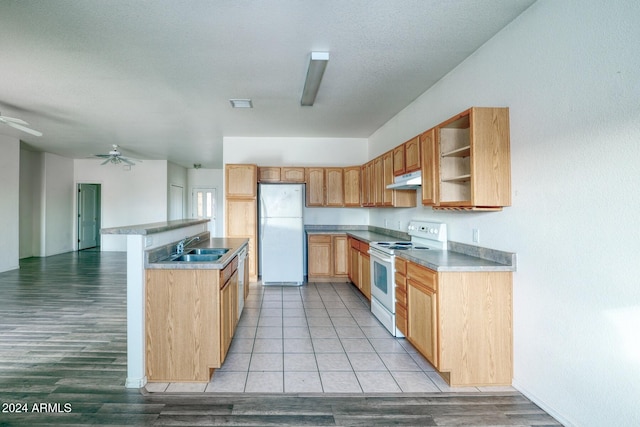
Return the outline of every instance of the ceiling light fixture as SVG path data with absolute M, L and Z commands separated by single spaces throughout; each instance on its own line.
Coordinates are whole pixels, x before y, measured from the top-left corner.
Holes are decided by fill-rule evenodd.
M 314 103 L 327 64 L 329 59 L 329 52 L 311 52 L 311 56 L 301 99 L 301 106 L 312 106 Z
M 251 99 L 230 99 L 229 101 L 232 107 L 235 108 L 253 108 L 252 101 Z

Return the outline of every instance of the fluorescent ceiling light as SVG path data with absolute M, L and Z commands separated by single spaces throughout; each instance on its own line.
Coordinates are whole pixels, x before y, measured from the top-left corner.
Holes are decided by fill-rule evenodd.
M 253 107 L 251 99 L 230 99 L 231 106 L 234 108 L 251 108 Z
M 325 69 L 329 59 L 329 52 L 312 52 L 302 95 L 300 102 L 302 106 L 313 106 Z

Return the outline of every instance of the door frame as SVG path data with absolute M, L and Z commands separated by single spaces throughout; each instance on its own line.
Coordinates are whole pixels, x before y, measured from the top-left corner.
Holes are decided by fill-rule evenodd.
M 100 231 L 102 219 L 102 187 L 101 183 L 89 182 L 78 182 L 76 186 L 76 239 L 75 246 L 77 251 L 94 248 L 101 248 L 101 235 Z M 97 187 L 96 196 L 96 219 L 94 232 L 96 236 L 96 246 L 84 248 L 80 248 L 80 241 L 82 222 L 82 206 L 81 199 L 79 195 L 83 185 L 89 185 Z

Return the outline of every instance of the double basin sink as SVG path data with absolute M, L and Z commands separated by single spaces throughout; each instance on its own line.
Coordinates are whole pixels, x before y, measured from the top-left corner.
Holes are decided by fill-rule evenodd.
M 226 248 L 193 248 L 195 249 L 190 249 L 181 254 L 174 255 L 165 261 L 171 262 L 212 262 L 217 260 L 230 250 Z

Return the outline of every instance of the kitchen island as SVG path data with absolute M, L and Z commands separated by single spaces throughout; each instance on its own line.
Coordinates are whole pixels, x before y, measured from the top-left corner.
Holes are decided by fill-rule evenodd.
M 224 361 L 238 322 L 248 288 L 244 283 L 248 275 L 248 265 L 244 262 L 249 239 L 233 238 L 209 238 L 209 232 L 147 251 L 145 255 L 146 280 L 145 293 L 145 362 L 147 380 L 151 382 L 209 382 L 214 369 L 219 368 Z M 196 245 L 187 245 L 190 241 Z
M 206 232 L 209 219 L 184 219 L 186 220 L 163 221 L 159 222 L 106 228 L 101 229 L 101 234 L 118 235 L 126 237 L 127 243 L 127 377 L 125 385 L 128 388 L 139 388 L 144 386 L 147 381 L 145 374 L 145 332 L 144 328 L 145 306 L 145 251 L 151 249 L 167 245 L 185 238 Z

